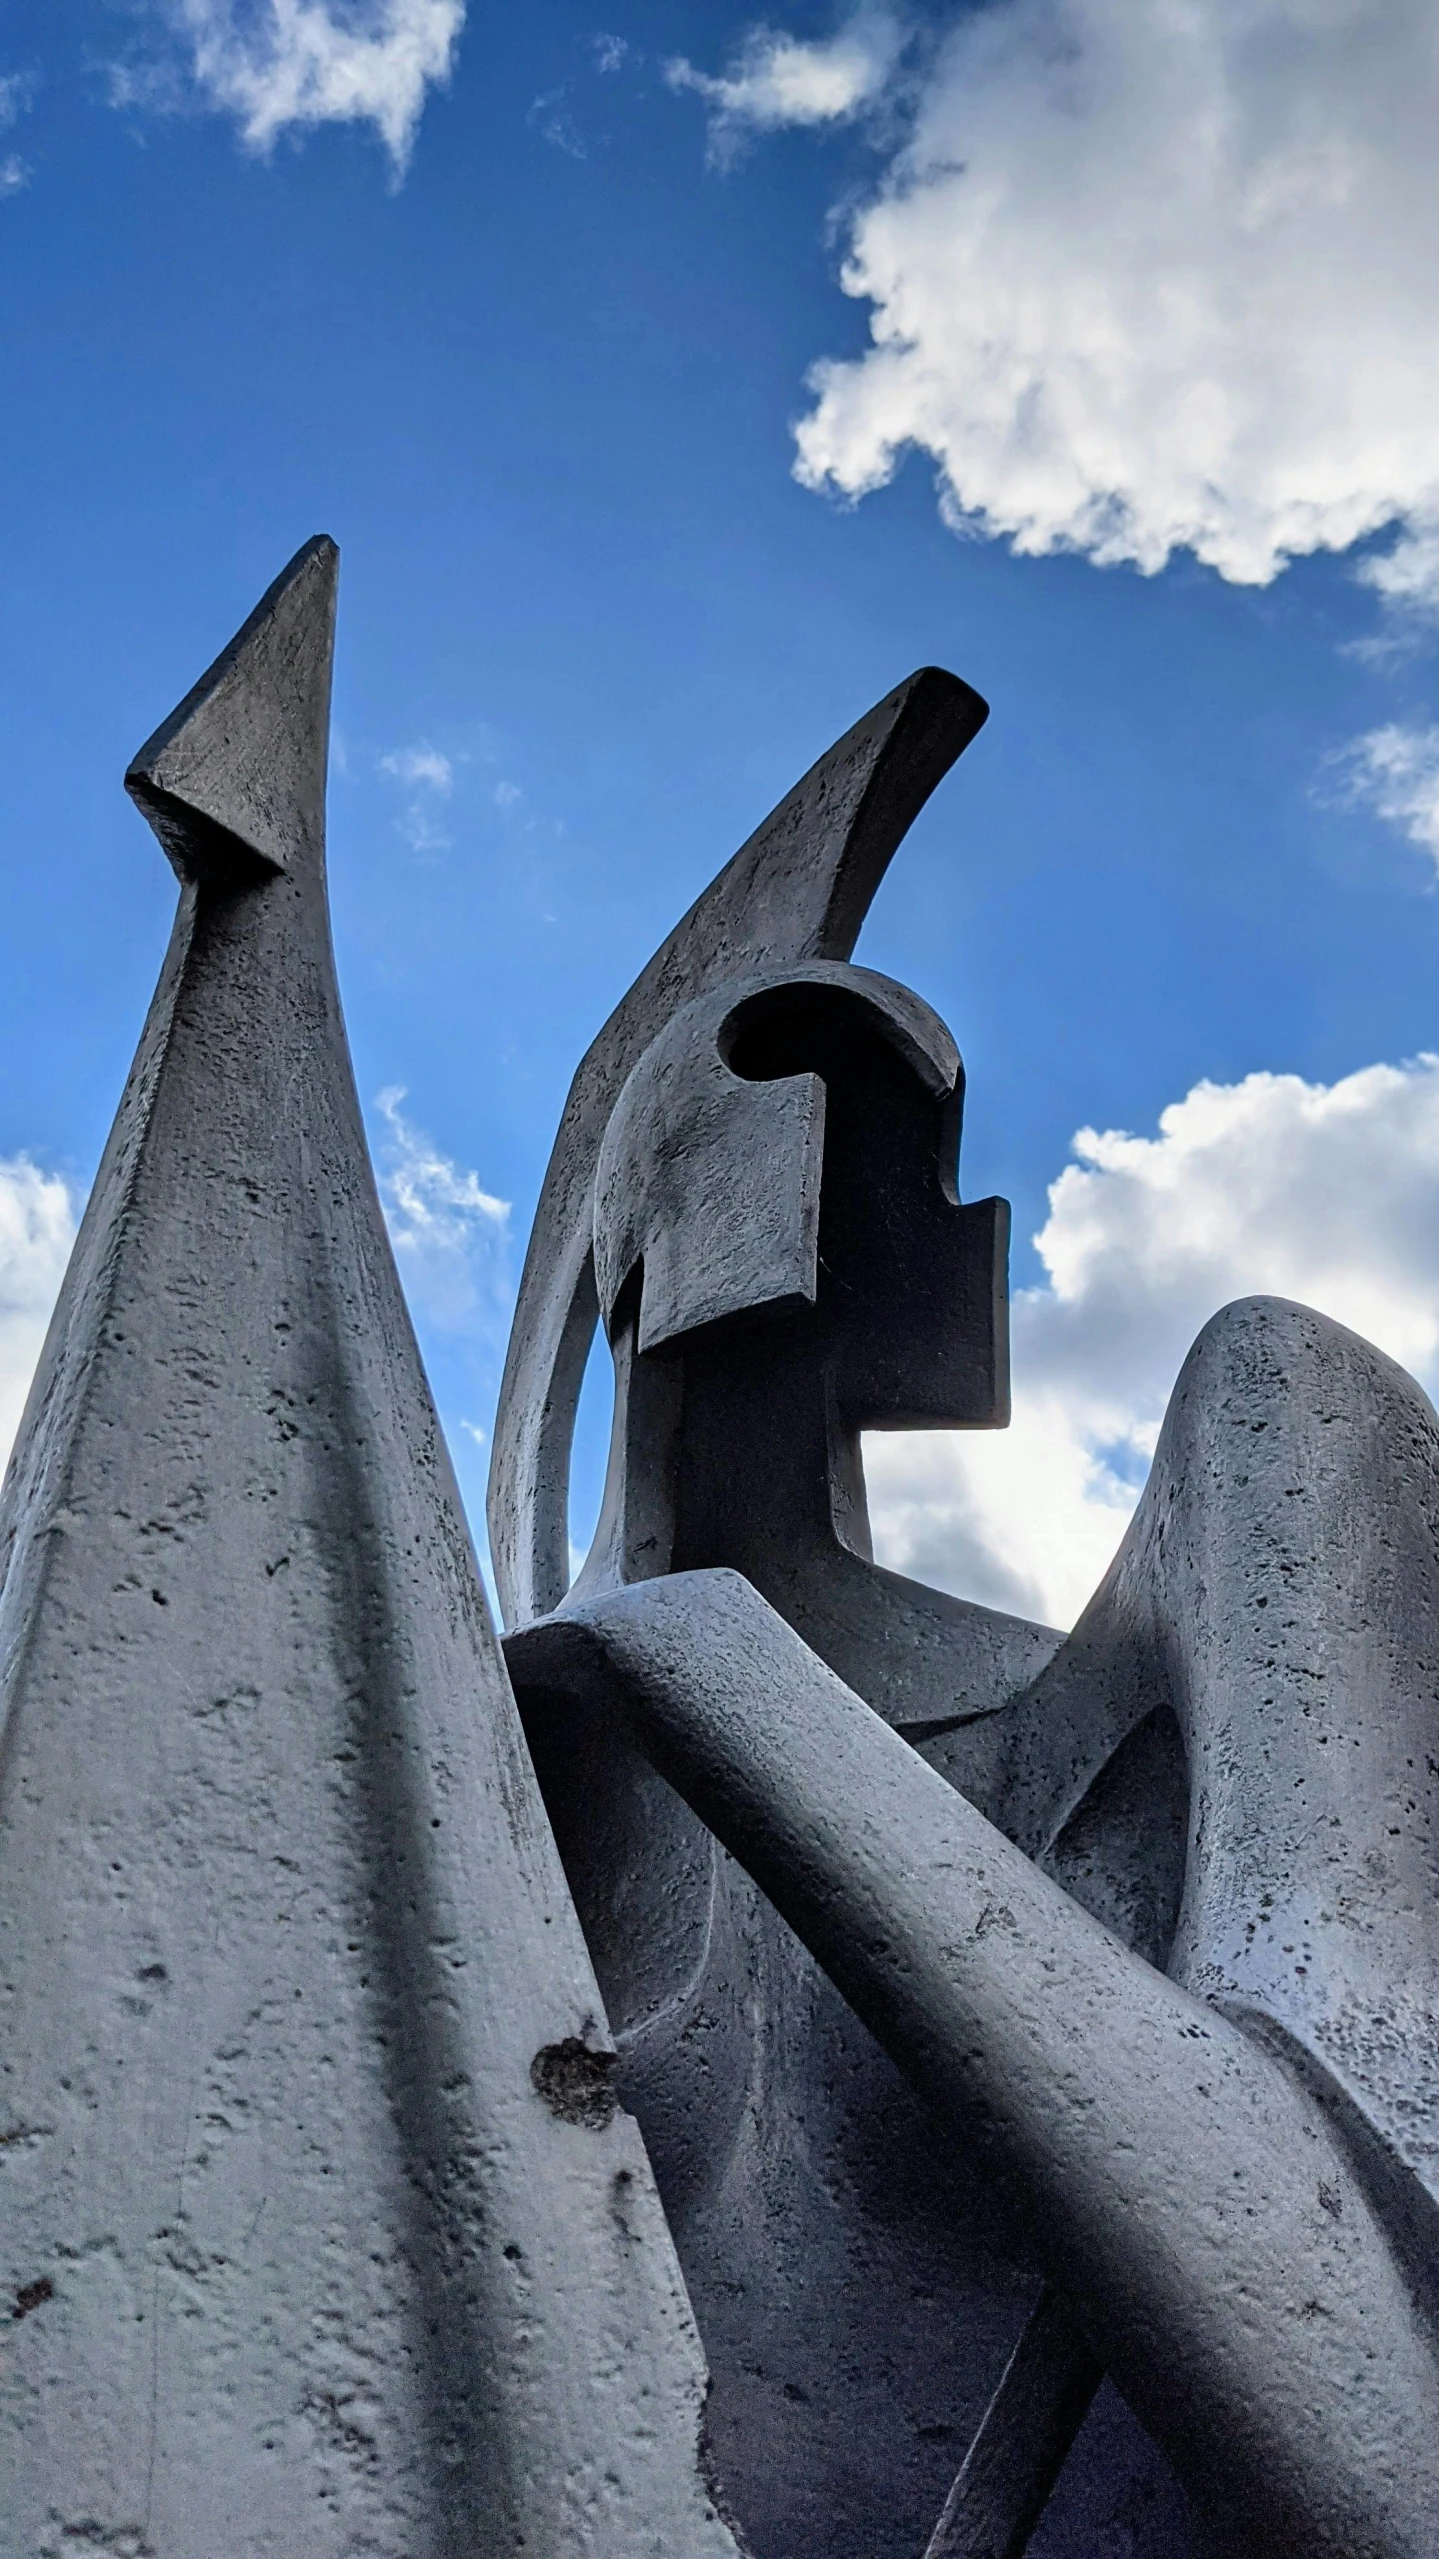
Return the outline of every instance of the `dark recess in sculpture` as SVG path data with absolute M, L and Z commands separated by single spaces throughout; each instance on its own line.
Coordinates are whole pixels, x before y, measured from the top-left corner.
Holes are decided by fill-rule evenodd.
M 0 2293 L 0 2542 L 22 2559 L 101 2549 L 128 2559 L 954 2559 L 1437 2559 L 1439 2521 L 1439 1421 L 1401 1369 L 1312 1309 L 1256 1298 L 1216 1314 L 1179 1377 L 1138 1513 L 1102 1586 L 1069 1637 L 907 1581 L 872 1560 L 860 1435 L 879 1427 L 1003 1427 L 1008 1411 L 1005 1203 L 961 1197 L 962 1064 L 924 1001 L 851 959 L 870 899 L 913 817 L 984 722 L 979 697 L 937 669 L 911 677 L 824 755 L 698 900 L 601 1031 L 575 1076 L 535 1221 L 496 1424 L 490 1536 L 510 1631 L 501 1656 L 387 1241 L 348 1061 L 325 906 L 324 785 L 337 554 L 321 539 L 304 548 L 126 776 L 181 881 L 174 935 L 0 1494 Z M 614 1430 L 600 1527 L 568 1591 L 566 1465 L 581 1375 L 597 1321 L 614 1356 Z

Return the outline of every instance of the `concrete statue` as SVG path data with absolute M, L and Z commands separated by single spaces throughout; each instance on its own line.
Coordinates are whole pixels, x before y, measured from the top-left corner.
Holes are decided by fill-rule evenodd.
M 176 928 L 0 1498 L 0 2181 L 10 2318 L 0 2390 L 5 2551 L 150 2559 L 505 2559 L 1200 2559 L 1435 2559 L 1439 2551 L 1439 1421 L 1410 1378 L 1340 1325 L 1275 1299 L 1221 1310 L 1185 1362 L 1137 1514 L 1107 1578 L 1070 1636 L 908 1582 L 872 1560 L 859 1438 L 869 1428 L 1003 1426 L 1008 1416 L 1007 1207 L 959 1193 L 963 1069 L 950 1033 L 919 996 L 851 961 L 864 913 L 909 824 L 987 716 L 977 694 L 935 669 L 904 683 L 827 753 L 697 900 L 601 1031 L 577 1070 L 536 1214 L 496 1422 L 488 1525 L 507 1631 L 501 1655 L 386 1241 L 345 1048 L 324 900 L 324 780 L 336 555 L 308 544 L 126 777 L 181 880 Z M 610 1467 L 593 1547 L 568 1587 L 568 1445 L 596 1324 L 615 1365 Z
M 127 2559 L 466 2559 L 517 2552 L 729 2559 L 737 2547 L 702 2477 L 704 2370 L 687 2297 L 639 2134 L 614 2099 L 603 2007 L 526 1753 L 386 1238 L 360 1123 L 333 974 L 322 827 L 337 553 L 320 540 L 300 552 L 228 650 L 138 756 L 126 781 L 180 875 L 175 933 L 24 1416 L 0 1512 L 0 1670 L 6 1718 L 0 1796 L 0 2139 L 5 2277 L 14 2314 L 0 2371 L 0 2543 L 15 2559 L 105 2551 Z

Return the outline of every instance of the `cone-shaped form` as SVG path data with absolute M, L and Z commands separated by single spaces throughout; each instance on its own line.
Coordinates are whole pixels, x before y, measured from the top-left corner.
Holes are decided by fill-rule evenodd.
M 591 1044 L 573 1079 L 538 1205 L 515 1313 L 496 1421 L 489 1493 L 490 1543 L 506 1622 L 524 1622 L 557 1606 L 568 1584 L 568 1462 L 575 1410 L 596 1311 L 590 1249 L 595 1168 L 610 1112 L 638 1057 L 679 1008 L 710 987 L 773 963 L 848 960 L 883 874 L 916 815 L 987 718 L 987 705 L 967 684 L 943 670 L 925 667 L 894 689 L 821 757 L 725 866 L 670 934 Z
M 726 2559 L 735 2549 L 696 2472 L 704 2370 L 640 2139 L 609 2095 L 602 2009 L 529 1766 L 388 1246 L 368 1162 L 335 989 L 323 880 L 323 784 L 335 551 L 310 544 L 130 777 L 186 883 L 161 981 L 80 1235 L 0 1503 L 0 2194 L 6 2344 L 0 2376 L 0 2539 L 17 2554 L 94 2548 L 164 2559 L 502 2559 Z
M 322 849 L 338 550 L 332 541 L 320 535 L 304 546 L 199 683 L 140 750 L 126 775 L 126 787 L 146 812 L 181 879 L 235 881 L 288 869 L 307 850 L 317 857 Z

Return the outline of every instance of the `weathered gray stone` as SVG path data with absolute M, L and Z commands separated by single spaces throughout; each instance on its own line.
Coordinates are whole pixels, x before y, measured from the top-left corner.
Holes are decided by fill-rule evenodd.
M 548 1169 L 526 1258 L 495 1425 L 488 1522 L 497 1583 L 507 1622 L 523 1621 L 558 1603 L 569 1581 L 567 1496 L 570 1442 L 584 1365 L 594 1327 L 593 1188 L 599 1151 L 615 1100 L 641 1053 L 683 1004 L 720 982 L 772 965 L 848 959 L 878 884 L 913 818 L 987 717 L 987 706 L 968 686 L 941 670 L 926 668 L 898 687 L 860 721 L 804 776 L 682 919 L 593 1042 L 574 1078 Z
M 564 1202 L 577 1269 L 580 1168 L 594 1156 L 593 1255 L 617 1376 L 610 1468 L 594 1546 L 563 1608 L 515 1629 L 505 1644 L 541 1780 L 616 2032 L 619 2087 L 643 2127 L 716 2376 L 711 2425 L 720 2472 L 761 2559 L 1008 2559 L 1304 2550 L 1391 2559 L 1438 2551 L 1439 2081 L 1439 1426 L 1418 1387 L 1366 1345 L 1308 1311 L 1255 1300 L 1214 1320 L 1181 1377 L 1140 1512 L 1100 1593 L 1069 1640 L 881 1572 L 870 1554 L 858 1433 L 882 1424 L 1004 1419 L 1003 1203 L 958 1206 L 959 1072 L 945 1035 L 886 982 L 774 951 L 745 966 L 719 948 L 701 996 L 649 970 L 614 1018 L 637 1051 L 622 1082 L 605 1034 L 578 1077 L 545 1199 Z M 509 1416 L 491 1488 L 514 1557 L 540 1553 L 540 1501 Z M 559 1227 L 540 1218 L 521 1301 L 521 1360 L 543 1336 Z M 550 1409 L 545 1502 L 563 1485 L 564 1396 Z M 804 831 L 783 842 L 784 891 L 803 868 Z M 809 849 L 822 882 L 835 840 L 817 825 Z M 545 1582 L 511 1577 L 521 1618 Z M 762 860 L 744 885 L 770 912 Z
M 550 1695 L 607 1696 L 658 1770 L 753 1876 L 877 2037 L 1013 2189 L 1051 2279 L 1076 2301 L 1086 2335 L 1229 2548 L 1259 2558 L 1292 2547 L 1339 2559 L 1422 2559 L 1439 2515 L 1439 2358 L 1377 2192 L 1321 2097 L 1228 2015 L 1133 1955 L 955 1791 L 831 1673 L 738 1574 L 676 1575 L 584 1604 L 523 1638 L 527 1680 Z M 1219 1955 L 1202 1914 L 1190 1914 L 1180 1970 L 1206 1976 Z M 1338 1877 L 1362 1871 L 1362 1854 L 1328 1857 Z M 1254 1875 L 1241 1907 L 1258 1910 L 1263 1877 Z M 1284 1925 L 1314 1923 L 1285 1896 Z M 1242 1934 L 1224 1908 L 1220 1936 Z
M 488 1621 L 463 1516 L 399 1289 L 365 1149 L 336 992 L 324 887 L 322 821 L 336 553 L 322 540 L 304 549 L 129 777 L 185 883 L 168 956 L 28 1405 L 0 1507 L 0 2179 L 7 2328 L 0 2382 L 0 2544 L 20 2559 L 99 2549 L 137 2559 L 549 2556 L 733 2559 L 735 2545 L 698 2471 L 705 2370 L 641 2140 L 610 2092 L 610 2037 Z
M 867 902 L 908 821 L 985 716 L 977 696 L 932 669 L 896 691 L 819 763 L 679 925 L 591 1048 L 572 1089 L 527 1263 L 496 1439 L 491 1513 L 527 1754 L 383 1230 L 343 1037 L 324 902 L 323 813 L 335 551 L 308 544 L 127 777 L 183 883 L 173 941 L 0 1497 L 0 2178 L 10 2319 L 0 2398 L 5 2551 L 180 2559 L 224 2552 L 735 2559 L 730 2503 L 761 2559 L 1197 2559 L 1201 2546 L 1244 2559 L 1436 2559 L 1439 2534 L 1439 1420 L 1402 1370 L 1312 1311 L 1261 1298 L 1216 1316 L 1185 1364 L 1138 1512 L 1105 1584 L 1068 1639 L 883 1573 L 870 1554 L 859 1434 L 897 1424 L 1002 1425 L 1008 1408 L 1004 1202 L 959 1200 L 961 1063 L 919 998 L 846 962 Z M 597 1308 L 616 1362 L 615 1426 L 600 1529 L 575 1590 L 563 1595 L 568 1435 Z
M 602 1144 L 591 1218 L 616 1366 L 616 1414 L 602 1517 L 575 1598 L 665 1572 L 719 1564 L 742 1570 L 838 1672 L 1028 1847 L 1042 1849 L 1129 1732 L 1089 1713 L 1040 1734 L 1001 1711 L 1052 1655 L 1060 1637 L 884 1573 L 870 1559 L 858 1436 L 865 1425 L 921 1420 L 994 1424 L 1007 1412 L 1003 1202 L 959 1205 L 955 1180 L 963 1078 L 950 1037 L 917 998 L 864 970 L 781 958 L 728 975 L 721 943 L 712 986 L 665 1021 L 652 967 L 641 981 L 652 1038 L 619 1091 Z M 623 2055 L 620 2083 L 642 2122 L 709 2348 L 716 2454 L 746 2528 L 762 2552 L 864 2559 L 916 2551 L 927 2536 L 1039 2286 L 1039 2266 L 986 2175 L 935 2144 L 923 2108 L 753 1886 L 638 1756 L 582 1722 L 564 1735 L 531 1712 L 529 1734 Z M 824 1154 L 812 1308 L 802 1286 L 777 1308 L 765 1276 L 784 1165 L 735 1139 L 736 1095 L 812 1093 L 824 1091 Z M 740 1300 L 747 1270 L 755 1305 L 669 1333 L 686 1294 L 700 1314 L 708 1264 Z M 501 1420 L 491 1486 L 494 1525 L 519 1479 Z M 1162 2500 L 1172 2494 L 1139 2437 L 1125 2476 Z M 783 897 L 793 897 L 806 837 L 780 837 Z M 659 1263 L 662 1349 L 639 1350 Z M 547 1284 L 534 1243 L 516 1335 Z M 745 880 L 762 916 L 782 903 L 752 859 Z M 807 838 L 819 884 L 836 858 L 832 831 Z M 1144 1853 L 1134 1890 L 1174 1913 Z M 510 1649 L 524 1703 L 534 1702 L 523 1635 Z

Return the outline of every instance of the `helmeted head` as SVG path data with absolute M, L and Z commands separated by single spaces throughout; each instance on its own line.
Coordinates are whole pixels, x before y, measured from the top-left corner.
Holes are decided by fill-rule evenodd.
M 964 1076 L 955 1042 L 930 1006 L 891 979 L 842 963 L 815 962 L 736 977 L 696 998 L 667 1021 L 629 1073 L 600 1145 L 594 1200 L 594 1263 L 600 1315 L 611 1335 L 634 1313 L 640 1353 L 676 1348 L 710 1328 L 794 1319 L 847 1427 L 995 1425 L 1009 1417 L 1005 1272 L 1008 1220 L 1004 1202 L 960 1205 L 956 1181 Z
M 569 1582 L 567 1495 L 569 1446 L 595 1311 L 595 1196 L 599 1157 L 629 1077 L 685 1009 L 729 989 L 715 1036 L 738 1005 L 740 1029 L 717 1065 L 727 1075 L 732 1139 L 743 1107 L 730 1087 L 822 1077 L 824 1102 L 807 1083 L 808 1135 L 786 1117 L 797 1105 L 770 1093 L 755 1100 L 771 1139 L 794 1167 L 800 1187 L 776 1179 L 770 1227 L 759 1212 L 733 1268 L 731 1293 L 755 1309 L 774 1302 L 750 1291 L 757 1267 L 778 1237 L 822 1321 L 827 1319 L 826 1222 L 849 1150 L 834 1139 L 835 1112 L 847 1123 L 844 1022 L 870 1025 L 856 1034 L 907 1074 L 914 1113 L 951 1109 L 955 1083 L 931 1093 L 922 1072 L 874 1028 L 877 1015 L 806 996 L 796 1008 L 784 993 L 818 965 L 841 965 L 828 994 L 843 993 L 848 960 L 875 889 L 914 816 L 984 722 L 987 706 L 969 686 L 941 669 L 921 668 L 840 737 L 760 825 L 674 928 L 591 1044 L 572 1084 L 538 1206 L 513 1325 L 496 1420 L 488 1502 L 492 1558 L 507 1623 L 523 1622 L 557 1605 Z M 792 1037 L 800 1021 L 837 1046 L 826 1067 L 810 1053 L 778 1068 L 757 1066 L 759 1034 Z M 650 1219 L 639 1255 L 648 1270 L 652 1322 L 658 1303 L 659 1220 Z M 897 1375 L 880 1382 L 887 1413 L 910 1409 L 910 1389 Z M 930 1418 L 954 1396 L 931 1382 L 912 1408 Z M 607 1251 L 623 1256 L 625 1215 L 603 1219 Z M 821 1177 L 817 1229 L 807 1230 L 804 1183 Z M 657 1159 L 640 1186 L 657 1199 L 663 1168 Z M 1001 1418 L 997 1360 L 988 1394 L 992 1418 Z M 981 1212 L 959 1210 L 947 1204 L 978 1233 Z M 855 971 L 850 995 L 877 982 Z M 892 989 L 901 1013 L 915 1001 Z

